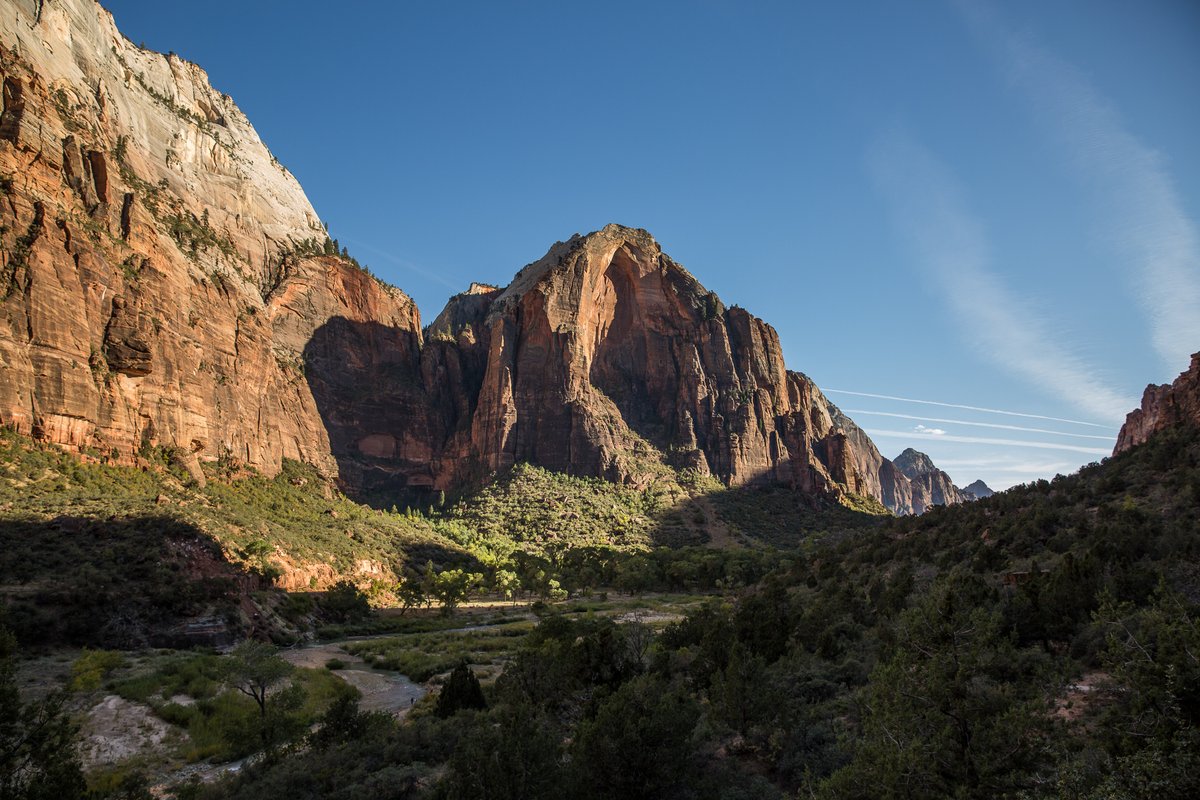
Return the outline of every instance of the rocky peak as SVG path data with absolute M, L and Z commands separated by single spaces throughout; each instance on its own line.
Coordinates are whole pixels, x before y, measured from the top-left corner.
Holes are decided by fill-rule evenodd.
M 975 498 L 954 485 L 950 477 L 933 463 L 929 456 L 912 448 L 906 448 L 895 460 L 895 467 L 913 483 L 913 512 L 920 514 L 931 505 L 950 505 L 968 501 Z
M 1185 424 L 1200 425 L 1200 353 L 1192 354 L 1190 366 L 1172 384 L 1150 385 L 1145 390 L 1140 408 L 1130 411 L 1120 432 L 1114 450 L 1114 455 L 1144 442 L 1156 432 Z
M 980 479 L 975 481 L 963 489 L 963 491 L 970 494 L 976 499 L 983 499 L 991 496 L 996 493 L 982 480 Z
M 929 456 L 910 447 L 904 450 L 894 461 L 897 467 L 909 478 L 915 478 L 934 473 L 939 471 L 932 461 Z
M 363 494 L 451 489 L 519 461 L 644 487 L 687 468 L 734 485 L 784 485 L 813 497 L 872 496 L 900 514 L 921 510 L 932 502 L 955 502 L 949 491 L 908 477 L 802 373 L 787 370 L 776 330 L 742 308 L 727 307 L 642 230 L 614 225 L 555 244 L 503 289 L 475 283 L 452 299 L 424 333 L 412 300 L 336 254 L 299 184 L 271 155 L 233 101 L 213 88 L 199 66 L 132 46 L 95 0 L 12 0 L 0 18 L 0 287 L 0 422 L 69 447 L 130 461 L 147 447 L 168 447 L 192 469 L 198 460 L 232 458 L 272 474 L 286 457 L 311 462 Z

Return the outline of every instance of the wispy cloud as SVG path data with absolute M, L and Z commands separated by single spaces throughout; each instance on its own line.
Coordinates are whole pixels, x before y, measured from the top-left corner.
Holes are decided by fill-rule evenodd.
M 965 436 L 945 434 L 937 438 L 942 441 L 976 444 L 998 445 L 1007 447 L 1030 448 L 1082 453 L 1092 455 L 1108 456 L 1112 451 L 1107 448 L 1093 448 L 1070 444 L 1050 442 Z M 911 440 L 914 435 L 913 431 L 904 431 L 869 429 L 864 429 L 867 434 L 873 437 L 888 438 L 906 438 Z
M 937 401 L 899 397 L 891 395 L 834 389 L 822 389 L 823 393 L 833 393 L 919 404 L 966 410 L 984 413 L 1043 420 L 1107 429 L 1112 426 L 1083 421 L 1007 410 L 1003 410 Z
M 1200 235 L 1195 222 L 1186 214 L 1163 156 L 1132 133 L 1110 101 L 1089 82 L 1080 70 L 1051 53 L 1028 36 L 1017 34 L 1003 24 L 988 3 L 959 0 L 957 4 L 980 40 L 993 52 L 1009 80 L 1032 102 L 1037 119 L 1046 125 L 1082 178 L 1109 202 L 1106 229 L 1130 263 L 1129 277 L 1150 322 L 1154 347 L 1171 371 L 1186 365 L 1200 338 Z
M 938 418 L 889 412 L 874 411 L 862 409 L 842 409 L 848 415 L 871 416 L 878 416 L 918 421 L 969 426 L 1020 432 L 1047 434 L 1059 436 L 1107 441 L 1114 441 L 1115 435 L 1104 436 L 1100 435 L 1072 433 L 1042 428 L 1029 427 L 996 423 L 989 423 L 955 419 Z
M 956 181 L 934 156 L 905 133 L 895 132 L 882 138 L 868 154 L 868 164 L 878 186 L 889 205 L 896 229 L 908 238 L 932 285 L 944 292 L 946 300 L 965 333 L 983 357 L 1095 417 L 1118 422 L 1135 403 L 1133 399 L 1114 390 L 1099 379 L 1094 368 L 1060 345 L 1044 320 L 1030 311 L 992 272 L 988 240 L 980 223 L 973 217 Z
M 927 427 L 921 423 L 912 428 L 915 433 L 922 435 L 941 436 L 945 436 L 947 432 L 944 429 Z
M 938 466 L 947 470 L 978 470 L 982 469 L 995 473 L 1042 476 L 1052 475 L 1067 470 L 1072 470 L 1078 465 L 1071 461 L 1025 461 L 1002 458 L 990 458 L 983 457 L 964 459 L 938 459 Z

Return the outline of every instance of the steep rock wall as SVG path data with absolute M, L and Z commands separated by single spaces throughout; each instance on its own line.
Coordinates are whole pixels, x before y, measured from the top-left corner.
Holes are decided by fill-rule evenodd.
M 0 76 L 4 103 L 0 123 L 0 422 L 74 449 L 130 460 L 153 445 L 175 447 L 186 464 L 226 456 L 273 473 L 283 457 L 301 459 L 335 471 L 328 437 L 307 379 L 303 353 L 315 330 L 334 318 L 375 323 L 420 342 L 420 322 L 409 298 L 380 284 L 339 257 L 318 256 L 326 234 L 297 181 L 276 162 L 234 102 L 211 87 L 202 69 L 181 59 L 138 49 L 119 34 L 109 14 L 92 0 L 11 0 L 0 14 Z M 329 340 L 325 350 L 349 353 L 359 342 Z
M 1192 354 L 1190 366 L 1172 384 L 1150 385 L 1145 390 L 1140 408 L 1131 411 L 1120 431 L 1114 450 L 1114 455 L 1144 442 L 1156 432 L 1185 424 L 1200 425 L 1200 353 Z

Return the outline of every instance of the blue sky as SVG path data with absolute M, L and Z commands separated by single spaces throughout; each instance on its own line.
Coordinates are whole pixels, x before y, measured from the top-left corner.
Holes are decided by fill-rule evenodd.
M 342 3 L 210 0 L 205 5 L 105 0 L 129 39 L 197 61 L 242 106 L 277 157 L 295 173 L 331 230 L 363 263 L 416 298 L 426 322 L 472 280 L 502 284 L 555 241 L 614 222 L 649 229 L 671 255 L 729 303 L 744 306 L 779 329 L 789 366 L 809 374 L 893 457 L 908 445 L 924 450 L 961 485 L 981 476 L 996 488 L 1072 470 L 1107 453 L 1121 420 L 1147 383 L 1172 380 L 1200 344 L 1200 5 L 1192 0 L 1013 0 L 1009 2 L 688 2 Z

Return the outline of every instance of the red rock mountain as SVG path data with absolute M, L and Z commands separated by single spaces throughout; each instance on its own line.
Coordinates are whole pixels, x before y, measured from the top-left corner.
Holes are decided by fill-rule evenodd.
M 775 329 L 740 308 L 727 308 L 643 231 L 614 225 L 555 245 L 504 288 L 477 285 L 452 299 L 426 332 L 411 300 L 338 255 L 298 183 L 271 155 L 231 99 L 213 89 L 200 67 L 131 45 L 95 0 L 9 0 L 0 21 L 3 109 L 0 113 L 0 422 L 79 451 L 129 461 L 153 447 L 169 447 L 198 476 L 198 461 L 231 458 L 272 474 L 286 457 L 311 462 L 363 495 L 451 489 L 519 461 L 643 486 L 682 468 L 713 475 L 729 485 L 782 484 L 811 495 L 873 497 L 900 514 L 919 511 L 933 501 L 932 489 L 904 474 L 801 373 L 786 370 Z
M 1141 407 L 1130 412 L 1119 434 L 1114 450 L 1114 455 L 1144 442 L 1156 432 L 1184 424 L 1200 425 L 1200 353 L 1192 354 L 1190 366 L 1171 384 L 1149 385 L 1144 392 Z

